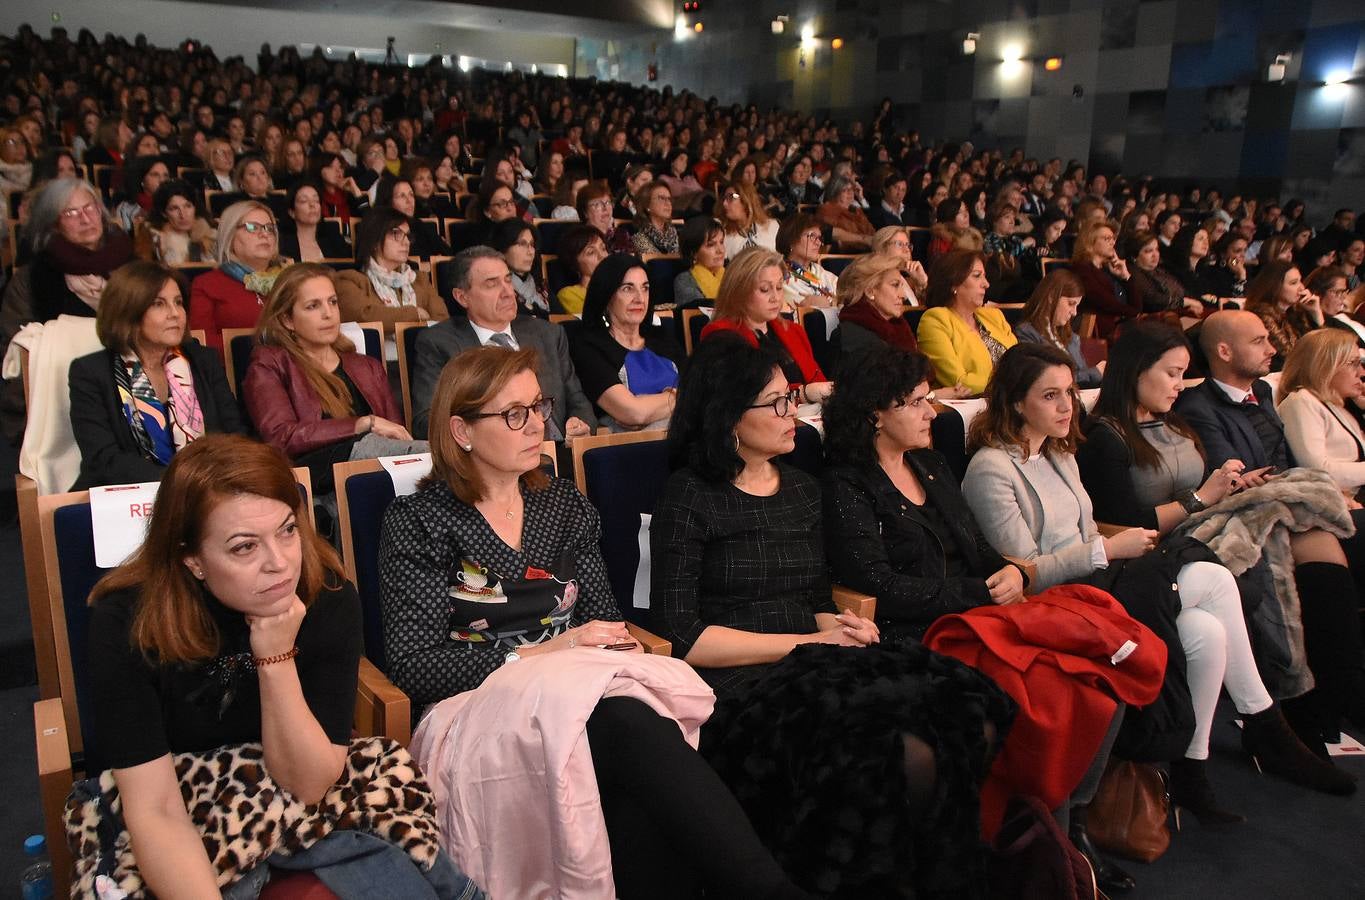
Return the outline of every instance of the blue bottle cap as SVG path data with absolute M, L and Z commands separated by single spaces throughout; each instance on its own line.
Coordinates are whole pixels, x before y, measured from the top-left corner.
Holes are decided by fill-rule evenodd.
M 39 833 L 26 838 L 24 844 L 24 851 L 26 855 L 33 856 L 37 856 L 43 854 L 46 849 L 45 837 Z

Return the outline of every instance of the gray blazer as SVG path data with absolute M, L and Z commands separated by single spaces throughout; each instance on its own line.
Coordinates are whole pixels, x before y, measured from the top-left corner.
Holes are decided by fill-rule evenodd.
M 1004 556 L 1031 561 L 1037 564 L 1038 578 L 1031 588 L 1041 589 L 1078 580 L 1095 570 L 1092 558 L 1094 541 L 1103 540 L 1096 529 L 1091 501 L 1082 485 L 1075 457 L 1070 454 L 1048 454 L 1047 458 L 1070 490 L 1079 506 L 1079 519 L 1062 522 L 1056 513 L 1058 508 L 1030 477 L 1022 465 L 1024 457 L 1017 451 L 983 447 L 972 456 L 963 481 L 963 493 L 986 538 Z
M 576 416 L 594 430 L 598 427 L 592 404 L 584 394 L 570 358 L 567 339 L 563 328 L 543 320 L 527 316 L 519 316 L 511 323 L 511 331 L 521 349 L 534 349 L 538 355 L 537 374 L 543 396 L 556 398 L 552 420 L 562 437 L 567 419 Z M 430 409 L 440 374 L 446 363 L 461 352 L 481 346 L 467 316 L 453 316 L 447 320 L 423 330 L 416 340 L 412 379 L 414 435 L 424 437 L 428 434 Z

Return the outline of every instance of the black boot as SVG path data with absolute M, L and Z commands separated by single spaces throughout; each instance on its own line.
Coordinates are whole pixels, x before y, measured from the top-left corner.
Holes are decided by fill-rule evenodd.
M 1348 569 L 1335 563 L 1303 563 L 1295 568 L 1295 580 L 1298 588 L 1307 661 L 1316 682 L 1314 702 L 1321 718 L 1325 737 L 1335 737 L 1342 715 L 1357 724 L 1365 724 L 1365 670 L 1362 666 L 1362 642 L 1356 583 Z
M 1069 836 L 1074 846 L 1086 857 L 1092 868 L 1098 885 L 1106 894 L 1129 891 L 1136 886 L 1136 881 L 1131 875 L 1116 864 L 1104 857 L 1091 841 L 1086 828 L 1087 806 L 1072 807 L 1070 814 Z
M 1252 715 L 1243 715 L 1242 745 L 1244 749 L 1254 757 L 1262 770 L 1276 774 L 1296 784 L 1330 794 L 1348 795 L 1356 791 L 1356 779 L 1348 773 L 1336 768 L 1331 762 L 1315 756 L 1296 736 L 1286 721 L 1278 705 L 1273 705 L 1265 711 Z
M 1175 810 L 1175 818 L 1177 830 L 1181 827 L 1180 811 L 1184 809 L 1194 815 L 1201 825 L 1212 826 L 1237 824 L 1245 822 L 1245 817 L 1220 807 L 1207 776 L 1205 760 L 1182 758 L 1172 762 L 1170 766 L 1171 777 L 1170 790 L 1171 803 Z
M 1322 699 L 1316 689 L 1299 697 L 1282 701 L 1280 705 L 1285 719 L 1295 734 L 1308 749 L 1321 759 L 1331 761 L 1325 744 L 1339 741 L 1339 730 L 1328 724 L 1334 717 L 1324 711 Z

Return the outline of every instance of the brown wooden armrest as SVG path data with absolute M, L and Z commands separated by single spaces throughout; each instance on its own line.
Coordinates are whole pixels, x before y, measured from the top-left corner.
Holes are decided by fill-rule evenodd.
M 842 612 L 851 612 L 870 620 L 875 618 L 876 600 L 874 596 L 861 593 L 839 585 L 832 585 L 832 599 L 837 608 Z
M 406 748 L 411 736 L 411 706 L 409 698 L 366 658 L 362 656 L 360 660 L 355 711 L 355 729 L 360 736 L 382 736 L 390 738 Z
M 671 642 L 660 637 L 639 626 L 628 623 L 627 627 L 628 631 L 640 644 L 644 652 L 652 655 L 671 656 Z
M 1027 582 L 1025 589 L 1025 594 L 1035 594 L 1040 592 L 1037 586 L 1038 571 L 1036 563 L 1021 559 L 1008 556 L 1003 557 L 1007 561 L 1019 567 L 1023 572 L 1026 578 Z
M 69 896 L 73 871 L 72 860 L 65 835 L 64 806 L 73 786 L 73 775 L 67 729 L 61 698 L 52 698 L 34 703 L 34 720 L 39 787 L 47 846 L 52 864 L 55 887 L 54 896 Z
M 1115 524 L 1100 522 L 1096 521 L 1096 527 L 1101 536 L 1107 537 L 1112 536 L 1128 529 L 1130 526 L 1119 525 Z

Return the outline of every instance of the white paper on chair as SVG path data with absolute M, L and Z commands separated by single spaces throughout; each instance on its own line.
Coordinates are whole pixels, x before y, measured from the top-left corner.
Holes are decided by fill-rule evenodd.
M 364 331 L 360 326 L 358 322 L 343 322 L 340 326 L 340 330 L 341 334 L 353 343 L 358 353 L 366 354 L 366 343 Z
M 637 538 L 638 542 L 639 558 L 633 589 L 632 602 L 635 609 L 650 609 L 650 572 L 651 566 L 650 543 L 650 528 L 652 520 L 652 514 L 640 513 L 641 523 Z
M 832 339 L 833 335 L 839 324 L 839 319 L 838 310 L 833 308 L 817 308 L 817 311 L 821 314 L 825 321 L 826 340 Z
M 405 496 L 416 492 L 418 482 L 432 470 L 432 458 L 430 453 L 400 456 L 380 457 L 378 461 L 390 477 L 393 484 L 395 496 Z
M 1092 388 L 1088 389 L 1080 389 L 1078 392 L 1083 406 L 1087 412 L 1092 412 L 1100 394 L 1100 388 Z
M 1330 756 L 1365 756 L 1365 746 L 1342 730 L 1339 743 L 1329 743 L 1325 745 Z
M 144 539 L 147 525 L 153 510 L 160 482 L 149 482 L 138 484 L 105 486 L 90 489 L 89 494 L 96 565 L 102 568 L 112 568 L 122 564 L 139 548 Z
M 985 409 L 986 400 L 979 399 L 953 400 L 939 400 L 942 404 L 957 411 L 963 420 L 964 436 L 969 431 L 972 421 L 979 413 Z

